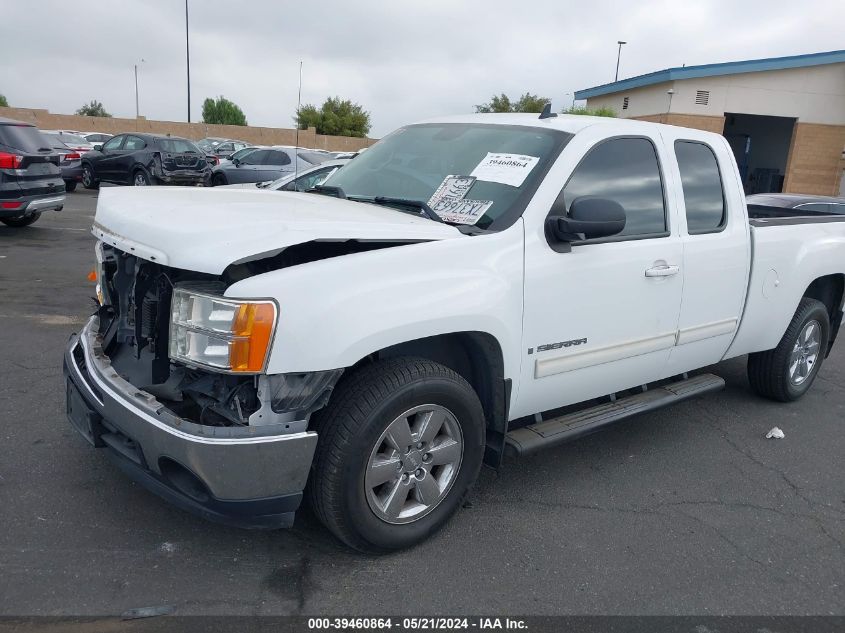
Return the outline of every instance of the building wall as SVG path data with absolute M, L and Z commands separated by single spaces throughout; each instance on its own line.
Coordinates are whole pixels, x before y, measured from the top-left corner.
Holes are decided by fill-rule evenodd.
M 806 123 L 799 121 L 794 128 L 783 191 L 787 192 L 826 195 L 839 195 L 843 164 L 842 156 L 845 145 L 845 125 L 838 126 Z
M 224 125 L 210 125 L 202 123 L 173 122 L 148 120 L 142 116 L 137 119 L 106 117 L 89 117 L 74 115 L 54 114 L 42 109 L 0 107 L 0 116 L 31 123 L 42 129 L 65 129 L 113 134 L 128 132 L 140 132 L 166 134 L 197 140 L 208 136 L 239 139 L 251 143 L 263 145 L 294 145 L 297 139 L 296 129 Z M 318 135 L 314 127 L 299 131 L 298 146 L 335 151 L 355 151 L 373 144 L 376 139 Z
M 692 115 L 671 113 L 667 114 L 663 114 L 649 115 L 630 117 L 634 119 L 703 130 L 719 134 L 723 133 L 725 122 L 725 116 Z
M 845 125 L 845 62 L 811 67 L 707 77 L 667 82 L 587 99 L 587 108 L 610 107 L 621 117 L 634 118 L 666 112 L 705 116 L 721 116 L 727 112 L 790 117 L 809 123 Z M 695 104 L 696 93 L 700 90 L 710 91 L 708 105 Z M 622 110 L 624 97 L 629 99 L 628 110 Z M 667 91 L 671 88 L 673 92 L 670 109 Z

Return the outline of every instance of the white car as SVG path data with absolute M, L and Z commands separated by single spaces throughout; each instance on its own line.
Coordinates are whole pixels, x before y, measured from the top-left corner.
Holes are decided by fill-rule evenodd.
M 271 195 L 256 191 L 179 188 L 113 188 L 101 190 L 94 225 L 101 307 L 66 347 L 68 420 L 95 446 L 102 447 L 132 478 L 181 507 L 226 524 L 267 527 L 289 526 L 306 488 L 315 514 L 338 539 L 361 551 L 382 552 L 408 547 L 435 533 L 460 506 L 484 463 L 498 468 L 505 453 L 524 455 L 595 431 L 612 422 L 723 388 L 722 377 L 691 371 L 747 354 L 751 390 L 774 401 L 796 401 L 811 387 L 841 327 L 845 265 L 845 217 L 756 212 L 750 218 L 731 147 L 719 134 L 624 119 L 551 115 L 547 113 L 450 116 L 404 127 L 341 168 L 314 192 Z
M 302 170 L 294 174 L 288 174 L 275 180 L 255 183 L 246 183 L 223 185 L 217 189 L 259 189 L 269 191 L 296 191 L 303 192 L 321 184 L 341 167 L 349 162 L 349 159 L 334 159 Z

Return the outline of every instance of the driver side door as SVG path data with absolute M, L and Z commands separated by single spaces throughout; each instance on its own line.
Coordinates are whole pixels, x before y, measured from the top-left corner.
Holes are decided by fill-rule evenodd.
M 118 162 L 121 156 L 121 149 L 125 139 L 125 135 L 119 135 L 110 139 L 103 145 L 97 161 L 93 163 L 96 179 L 114 182 L 117 172 Z
M 590 195 L 618 202 L 626 212 L 626 224 L 622 232 L 612 237 L 571 242 L 571 252 L 556 252 L 547 240 L 542 222 L 535 230 L 526 230 L 522 376 L 510 418 L 520 417 L 602 396 L 663 378 L 671 349 L 675 344 L 683 284 L 681 241 L 666 192 L 664 148 L 659 136 L 601 138 L 585 148 L 583 157 L 563 183 L 559 194 L 569 214 L 573 200 Z

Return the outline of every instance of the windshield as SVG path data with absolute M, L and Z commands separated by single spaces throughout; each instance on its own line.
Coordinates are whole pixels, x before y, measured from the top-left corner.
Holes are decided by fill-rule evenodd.
M 184 139 L 177 139 L 171 138 L 169 139 L 160 139 L 159 143 L 162 149 L 167 152 L 174 153 L 200 153 L 197 147 L 192 143 Z
M 324 186 L 339 187 L 351 199 L 397 198 L 425 202 L 447 221 L 475 225 L 484 229 L 500 230 L 509 226 L 519 217 L 548 169 L 572 135 L 560 131 L 523 126 L 484 124 L 446 123 L 415 125 L 399 129 L 371 147 L 325 181 Z

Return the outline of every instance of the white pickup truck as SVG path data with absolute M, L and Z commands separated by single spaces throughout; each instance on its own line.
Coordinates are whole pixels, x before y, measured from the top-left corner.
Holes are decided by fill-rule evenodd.
M 96 244 L 99 308 L 65 351 L 69 421 L 132 477 L 168 500 L 210 519 L 250 527 L 286 527 L 306 494 L 317 516 L 340 540 L 364 552 L 405 548 L 429 536 L 455 512 L 485 462 L 498 469 L 505 454 L 518 456 L 590 433 L 611 422 L 723 387 L 722 378 L 695 370 L 747 353 L 750 385 L 758 394 L 785 402 L 805 394 L 829 351 L 842 319 L 845 217 L 801 217 L 783 209 L 747 208 L 731 149 L 720 135 L 639 121 L 545 115 L 471 115 L 437 119 L 400 128 L 308 193 L 180 188 L 102 189 L 93 228 Z

